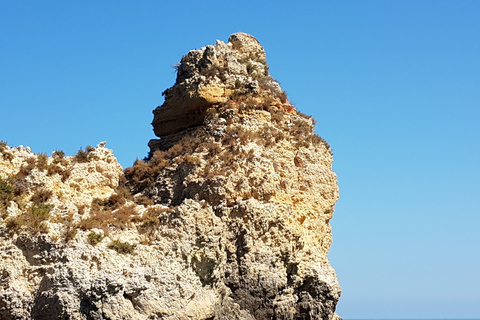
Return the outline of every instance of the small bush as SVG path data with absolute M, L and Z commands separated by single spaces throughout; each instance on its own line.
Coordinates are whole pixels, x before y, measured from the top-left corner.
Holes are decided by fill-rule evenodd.
M 146 196 L 139 196 L 134 199 L 134 200 L 136 204 L 141 205 L 147 206 L 155 204 L 154 203 L 154 201 L 150 198 Z
M 68 179 L 70 175 L 70 171 L 67 169 L 62 168 L 62 167 L 57 164 L 55 164 L 59 162 L 53 161 L 47 168 L 47 175 L 52 176 L 56 174 L 59 174 L 61 177 L 62 182 L 64 182 Z
M 27 212 L 30 216 L 32 219 L 32 223 L 35 224 L 36 222 L 40 222 L 49 219 L 50 215 L 50 211 L 53 209 L 54 205 L 50 204 L 42 203 L 33 203 L 33 205 L 29 208 Z
M 70 228 L 69 226 L 65 233 L 65 242 L 68 242 L 74 239 L 78 231 L 78 230 L 75 226 L 71 226 Z
M 31 157 L 26 159 L 26 164 L 22 165 L 22 166 L 20 169 L 20 173 L 25 176 L 28 176 L 31 172 L 36 166 L 37 160 L 35 157 Z
M 257 67 L 254 65 L 250 63 L 248 63 L 246 67 L 247 73 L 250 75 L 255 71 L 257 70 Z
M 7 219 L 6 224 L 7 229 L 12 232 L 19 232 L 24 226 L 28 230 L 33 233 L 41 232 L 43 233 L 48 232 L 48 224 L 46 223 L 50 217 L 50 212 L 54 206 L 50 204 L 40 203 L 42 204 L 37 204 L 33 203 L 27 210 L 24 214 L 13 217 Z
M 241 88 L 242 84 L 241 80 L 240 79 L 236 79 L 234 85 L 235 89 L 237 89 Z
M 3 152 L 5 148 L 7 145 L 7 143 L 5 141 L 1 140 L 0 141 L 0 152 Z
M 14 188 L 12 184 L 8 181 L 3 179 L 0 176 L 0 207 L 2 207 L 6 208 L 9 204 L 12 199 L 13 201 L 14 193 Z
M 126 242 L 123 242 L 118 239 L 114 240 L 108 245 L 109 250 L 110 249 L 112 249 L 118 252 L 123 254 L 132 253 L 136 246 Z
M 99 243 L 103 240 L 104 236 L 104 235 L 100 233 L 90 232 L 87 237 L 89 243 L 93 245 L 95 245 Z
M 263 97 L 263 106 L 268 107 L 272 105 L 274 101 L 274 98 L 272 96 L 268 95 L 268 96 Z
M 248 97 L 246 101 L 245 102 L 247 108 L 246 109 L 246 110 L 255 109 L 255 108 L 258 104 L 257 100 L 256 99 L 252 97 Z
M 310 135 L 313 133 L 313 128 L 312 126 L 307 119 L 303 118 L 298 118 L 293 120 L 293 125 L 291 129 L 292 134 L 300 140 L 300 139 Z
M 22 218 L 19 216 L 14 216 L 16 217 L 11 217 L 6 220 L 6 227 L 8 231 L 15 233 L 19 232 L 24 223 Z
M 113 226 L 121 229 L 124 230 L 132 220 L 133 217 L 137 215 L 137 213 L 135 210 L 136 205 L 132 205 L 128 206 L 124 206 L 113 212 L 111 218 L 108 222 Z
M 115 190 L 115 194 L 116 194 L 122 197 L 126 200 L 133 200 L 133 196 L 131 192 L 130 188 L 123 184 L 120 184 Z
M 12 182 L 14 190 L 14 194 L 18 204 L 18 198 L 21 198 L 28 193 L 29 193 L 30 189 L 30 184 L 24 179 L 17 178 Z
M 65 155 L 64 151 L 60 150 L 56 150 L 52 153 L 52 157 L 55 158 L 62 159 L 66 156 Z
M 150 207 L 152 208 L 148 208 L 147 212 L 145 213 L 140 217 L 136 217 L 132 220 L 136 223 L 139 223 L 141 228 L 147 228 L 155 226 L 160 224 L 160 222 L 159 215 L 164 212 L 166 212 L 166 210 L 160 210 L 154 207 Z
M 169 209 L 160 207 L 149 207 L 145 213 L 141 216 L 136 216 L 131 220 L 137 224 L 139 233 L 144 234 L 153 239 L 156 231 L 160 225 L 168 223 L 169 218 L 171 213 Z
M 48 161 L 48 155 L 44 153 L 39 153 L 37 156 L 36 166 L 39 171 L 44 171 L 47 169 Z
M 53 194 L 54 193 L 50 190 L 43 189 L 39 189 L 32 195 L 31 200 L 33 203 L 39 205 L 46 202 L 50 199 Z
M 93 151 L 94 149 L 93 147 L 89 146 L 87 146 L 84 151 L 81 147 L 77 152 L 77 154 L 73 157 L 74 161 L 78 163 L 84 163 L 89 161 L 89 153 Z
M 102 222 L 100 221 L 95 217 L 90 217 L 83 219 L 79 222 L 78 227 L 82 230 L 88 230 L 96 228 L 101 228 L 101 226 Z
M 202 75 L 206 76 L 207 77 L 212 77 L 216 76 L 223 81 L 226 81 L 225 74 L 225 73 L 227 69 L 224 67 L 222 67 L 217 65 L 213 65 L 207 68 L 204 68 L 200 71 Z
M 12 161 L 14 157 L 14 155 L 8 152 L 4 151 L 2 151 L 2 155 L 4 160 L 8 161 Z
M 92 209 L 95 210 L 114 210 L 126 203 L 126 202 L 125 198 L 121 195 L 115 194 L 114 192 L 108 199 L 104 199 L 94 198 L 92 201 Z
M 280 99 L 282 103 L 286 103 L 288 99 L 287 98 L 287 94 L 284 90 L 282 93 L 278 94 L 278 98 Z
M 271 114 L 271 118 L 272 122 L 276 122 L 278 123 L 284 120 L 285 114 L 281 112 L 275 111 L 277 112 L 272 112 Z
M 97 198 L 93 199 L 89 217 L 80 221 L 79 226 L 82 230 L 87 230 L 95 228 L 101 228 L 106 233 L 108 233 L 110 227 L 118 228 L 123 230 L 127 228 L 129 224 L 137 213 L 135 210 L 135 205 L 124 206 L 125 202 L 125 198 L 119 198 L 123 202 L 120 204 L 112 200 L 112 196 L 108 199 L 103 200 Z
M 140 160 L 135 162 L 134 166 L 125 169 L 125 176 L 127 180 L 131 182 L 134 187 L 134 193 L 137 193 L 153 185 L 155 181 L 156 177 L 155 170 L 154 166 L 150 164 Z M 152 159 L 152 161 L 155 161 L 155 155 Z

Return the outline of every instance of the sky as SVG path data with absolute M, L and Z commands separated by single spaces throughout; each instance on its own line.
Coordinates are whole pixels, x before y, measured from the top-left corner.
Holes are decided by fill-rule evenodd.
M 305 1 L 165 1 L 83 0 L 55 1 L 1 0 L 0 5 L 0 139 L 12 146 L 30 146 L 32 151 L 49 153 L 58 149 L 72 156 L 80 148 L 106 141 L 124 168 L 131 166 L 136 159 L 147 156 L 149 139 L 155 138 L 150 124 L 153 119 L 152 110 L 163 103 L 162 91 L 173 85 L 176 76 L 172 66 L 187 52 L 221 40 L 226 42 L 230 34 L 241 31 L 254 35 L 265 48 L 272 76 L 278 80 L 298 109 L 317 119 L 316 132 L 331 144 L 334 154 L 333 168 L 337 175 L 341 194 L 332 220 L 333 240 L 329 258 L 337 273 L 343 291 L 336 311 L 345 319 L 374 318 L 480 318 L 480 1 L 451 0 Z

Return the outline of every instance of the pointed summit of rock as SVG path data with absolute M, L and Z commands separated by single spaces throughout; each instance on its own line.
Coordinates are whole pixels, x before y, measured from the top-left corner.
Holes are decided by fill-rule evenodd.
M 206 110 L 213 105 L 231 101 L 239 103 L 244 102 L 275 106 L 286 105 L 291 107 L 284 92 L 277 81 L 270 76 L 264 49 L 258 41 L 251 35 L 239 32 L 231 35 L 226 43 L 217 39 L 216 45 L 208 45 L 198 50 L 192 50 L 187 53 L 176 66 L 177 72 L 176 82 L 172 87 L 164 91 L 165 100 L 164 104 L 153 111 L 154 115 L 153 126 L 155 134 L 159 137 L 163 138 L 189 128 L 202 124 L 205 117 Z

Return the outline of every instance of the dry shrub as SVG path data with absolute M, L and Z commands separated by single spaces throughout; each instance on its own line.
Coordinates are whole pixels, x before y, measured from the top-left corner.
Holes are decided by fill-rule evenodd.
M 102 241 L 104 237 L 104 235 L 100 233 L 90 232 L 87 237 L 89 243 L 93 245 L 95 245 Z
M 8 152 L 4 151 L 1 152 L 1 153 L 4 160 L 9 161 L 11 162 L 14 158 L 14 155 Z
M 217 65 L 213 65 L 206 68 L 202 68 L 204 69 L 200 70 L 201 74 L 207 77 L 212 77 L 216 76 L 220 79 L 225 82 L 226 80 L 226 74 L 227 68 Z
M 248 97 L 246 101 L 246 104 L 247 110 L 254 109 L 257 105 L 258 104 L 256 99 L 252 97 Z
M 133 200 L 133 196 L 131 192 L 130 188 L 125 185 L 125 181 L 122 181 L 120 185 L 115 189 L 115 194 L 122 197 L 126 200 Z
M 126 242 L 123 242 L 118 239 L 115 240 L 113 240 L 107 247 L 116 251 L 123 254 L 132 253 L 133 251 L 136 247 L 137 246 Z
M 41 203 L 33 203 L 29 208 L 27 211 L 27 216 L 31 222 L 32 226 L 36 226 L 36 224 L 42 221 L 47 220 L 48 220 L 50 216 L 50 212 L 53 208 L 55 206 L 51 204 Z
M 180 141 L 172 146 L 172 147 L 165 152 L 165 157 L 169 159 L 172 159 L 179 156 L 183 154 L 185 149 L 183 143 Z M 155 159 L 155 155 L 157 152 L 154 153 L 154 157 Z
M 284 90 L 282 93 L 278 94 L 278 97 L 282 103 L 286 103 L 287 101 L 287 94 Z
M 65 182 L 69 177 L 71 173 L 70 170 L 66 169 L 65 169 L 60 166 L 55 162 L 55 161 L 48 165 L 47 170 L 47 175 L 52 176 L 56 174 L 59 174 L 61 177 L 62 182 Z
M 28 176 L 35 167 L 37 162 L 37 160 L 35 157 L 31 157 L 25 160 L 26 164 L 22 165 L 20 169 L 20 175 L 27 176 Z
M 95 150 L 93 147 L 89 146 L 87 146 L 84 151 L 81 147 L 77 152 L 77 153 L 73 158 L 74 161 L 78 163 L 84 163 L 89 161 L 90 160 L 89 153 Z
M 151 207 L 147 209 L 147 211 L 142 216 L 138 216 L 133 219 L 133 223 L 134 222 L 140 225 L 140 227 L 144 228 L 145 227 L 149 227 L 154 225 L 158 225 L 160 221 L 158 217 L 157 207 Z
M 32 195 L 31 200 L 34 204 L 41 204 L 46 202 L 50 199 L 53 194 L 52 190 L 43 189 L 39 189 Z
M 132 167 L 126 168 L 124 174 L 126 178 L 132 186 L 134 193 L 139 192 L 143 190 L 152 185 L 155 182 L 156 174 L 154 166 L 143 161 L 137 159 Z
M 201 158 L 200 160 L 199 156 L 194 155 L 190 154 L 186 154 L 184 158 L 185 158 L 185 161 L 193 165 L 199 165 L 201 162 Z
M 276 128 L 268 125 L 264 125 L 261 132 L 261 135 L 263 139 L 265 147 L 266 146 L 270 146 L 284 139 L 285 139 L 285 135 L 283 131 Z
M 134 200 L 136 204 L 145 206 L 149 206 L 154 204 L 154 202 L 151 198 L 141 195 L 143 196 L 136 196 Z
M 61 159 L 65 158 L 65 154 L 64 151 L 60 150 L 54 150 L 56 151 L 52 152 L 52 157 L 55 159 Z
M 6 208 L 9 204 L 12 199 L 13 201 L 14 195 L 14 188 L 10 181 L 6 180 L 5 180 L 0 177 L 0 208 Z
M 107 200 L 93 199 L 89 217 L 81 220 L 78 227 L 84 230 L 89 230 L 95 228 L 102 229 L 106 234 L 111 227 L 117 228 L 123 230 L 127 228 L 131 222 L 134 216 L 136 216 L 135 205 L 123 206 L 114 211 L 109 207 L 112 203 Z
M 44 171 L 47 169 L 48 163 L 48 155 L 45 153 L 39 153 L 37 156 L 36 166 L 39 171 Z
M 77 227 L 75 226 L 69 226 L 65 232 L 65 242 L 68 242 L 74 239 L 78 231 Z
M 18 178 L 13 180 L 12 180 L 14 191 L 15 198 L 14 200 L 18 202 L 19 199 L 23 197 L 30 192 L 31 185 L 24 179 Z
M 128 187 L 124 185 L 119 185 L 115 190 L 115 191 L 110 197 L 106 199 L 94 198 L 92 201 L 92 209 L 97 210 L 97 209 L 110 210 L 114 210 L 119 208 L 125 204 L 129 200 L 133 200 L 133 197 Z
M 77 204 L 78 214 L 80 215 L 84 215 L 86 211 L 87 205 L 82 205 L 78 206 Z
M 206 147 L 208 151 L 208 156 L 211 157 L 215 156 L 217 154 L 222 151 L 222 147 L 216 142 L 214 140 L 210 140 L 206 143 Z
M 20 216 L 14 216 L 16 217 L 11 217 L 6 220 L 6 224 L 5 225 L 7 230 L 13 233 L 18 233 L 23 225 L 24 224 L 23 221 Z
M 242 81 L 239 79 L 235 79 L 235 81 L 234 85 L 235 89 L 240 89 L 238 88 L 242 87 Z
M 92 217 L 88 217 L 84 219 L 83 219 L 79 222 L 78 226 L 81 230 L 85 230 L 96 229 L 102 228 L 102 221 L 98 220 L 96 215 Z M 104 231 L 108 231 L 108 229 L 104 229 Z
M 272 105 L 275 100 L 274 99 L 271 95 L 266 95 L 268 96 L 264 96 L 262 100 L 262 104 L 264 107 L 268 107 Z
M 34 203 L 28 208 L 26 212 L 20 215 L 7 219 L 6 225 L 7 229 L 12 232 L 18 232 L 24 227 L 28 232 L 33 233 L 43 232 L 42 233 L 48 232 L 48 228 L 45 222 L 49 220 L 50 216 L 50 213 L 54 206 L 50 204 L 41 203 L 37 204 Z
M 309 122 L 308 120 L 299 117 L 293 120 L 293 125 L 291 129 L 291 133 L 296 139 L 300 141 L 303 140 L 310 135 L 313 134 L 313 128 Z
M 271 120 L 272 122 L 276 122 L 278 123 L 284 120 L 285 114 L 283 112 L 275 111 L 271 111 Z
M 136 216 L 132 221 L 138 225 L 139 231 L 140 233 L 145 234 L 152 236 L 159 225 L 160 225 L 166 222 L 166 217 L 169 212 L 170 214 L 170 209 L 159 207 L 151 207 L 141 216 Z
M 136 209 L 135 211 L 136 205 L 130 205 L 128 206 L 124 206 L 113 212 L 113 219 L 110 221 L 111 225 L 112 225 L 123 230 L 128 227 L 128 226 L 132 220 L 137 214 Z

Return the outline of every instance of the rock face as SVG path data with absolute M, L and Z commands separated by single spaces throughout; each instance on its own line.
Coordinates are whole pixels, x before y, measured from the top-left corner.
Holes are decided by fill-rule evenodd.
M 264 50 L 255 38 L 242 32 L 230 36 L 228 44 L 218 41 L 216 45 L 190 51 L 180 62 L 175 86 L 165 91 L 165 103 L 154 111 L 154 130 L 159 139 L 150 141 L 150 158 L 122 171 L 111 152 L 101 144 L 71 157 L 64 157 L 57 151 L 50 157 L 32 154 L 28 149 L 1 146 L 0 158 L 0 319 L 326 319 L 338 318 L 334 311 L 341 292 L 334 270 L 327 259 L 331 238 L 330 220 L 338 197 L 337 177 L 331 170 L 332 154 L 327 143 L 313 132 L 314 120 L 292 107 L 277 82 L 269 76 Z
M 177 78 L 174 86 L 164 91 L 165 103 L 154 110 L 154 119 L 152 124 L 156 135 L 165 139 L 169 136 L 185 129 L 202 124 L 205 117 L 205 113 L 208 108 L 216 104 L 239 99 L 242 95 L 244 99 L 249 98 L 253 101 L 263 98 L 282 103 L 286 103 L 286 95 L 275 80 L 269 75 L 266 60 L 265 51 L 258 41 L 252 36 L 244 33 L 237 33 L 230 36 L 227 44 L 218 40 L 216 45 L 209 45 L 199 50 L 192 50 L 185 55 L 177 66 Z M 155 144 L 158 140 L 152 140 L 153 149 L 156 149 Z

